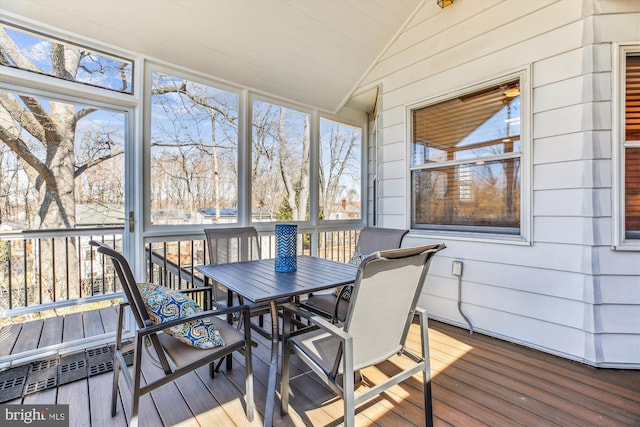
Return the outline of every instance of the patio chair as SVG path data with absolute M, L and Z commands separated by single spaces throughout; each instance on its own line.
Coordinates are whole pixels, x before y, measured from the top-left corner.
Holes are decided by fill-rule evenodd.
M 248 322 L 249 316 L 249 306 L 243 306 L 207 311 L 196 311 L 185 316 L 177 315 L 171 320 L 164 320 L 159 323 L 153 321 L 147 307 L 149 300 L 143 297 L 141 290 L 151 288 L 171 298 L 192 292 L 211 292 L 210 288 L 198 288 L 181 291 L 174 291 L 151 284 L 136 283 L 135 279 L 128 262 L 124 256 L 104 243 L 91 241 L 90 245 L 97 246 L 97 251 L 111 259 L 118 277 L 122 285 L 126 299 L 119 306 L 113 365 L 113 382 L 111 408 L 112 416 L 116 415 L 119 378 L 121 371 L 131 392 L 132 404 L 129 426 L 136 426 L 138 422 L 139 399 L 143 395 L 182 376 L 208 364 L 210 376 L 214 376 L 213 363 L 237 351 L 244 354 L 245 372 L 246 416 L 250 422 L 254 417 L 254 408 L 251 339 L 250 328 L 244 328 L 244 332 L 239 331 L 217 316 L 225 315 L 229 313 L 241 313 Z M 195 343 L 187 344 L 183 335 L 181 340 L 169 335 L 169 328 L 176 327 L 182 332 L 190 326 L 190 322 L 197 322 L 193 327 L 217 331 L 215 344 L 223 344 L 216 339 L 221 337 L 225 344 L 208 348 L 198 339 L 199 349 Z M 145 362 L 150 362 L 161 368 L 165 373 L 158 380 L 141 385 L 141 378 L 143 359 L 143 348 L 148 352 Z M 126 307 L 130 308 L 136 323 L 135 335 L 132 341 L 123 343 L 124 311 Z M 128 369 L 125 357 L 133 351 L 133 363 L 132 372 Z M 170 307 L 176 307 L 175 298 Z M 186 300 L 188 306 L 194 302 Z M 179 306 L 182 314 L 184 306 Z
M 374 252 L 383 250 L 399 248 L 401 245 L 403 237 L 409 232 L 405 229 L 396 229 L 372 227 L 365 227 L 361 231 L 358 237 L 355 252 L 350 262 L 355 263 L 359 263 L 363 257 Z M 312 311 L 336 322 L 341 322 L 345 320 L 349 304 L 349 292 L 351 288 L 348 285 L 339 289 L 335 292 L 314 294 L 310 295 L 303 305 L 305 309 Z
M 209 264 L 219 264 L 242 261 L 261 259 L 261 249 L 260 240 L 257 231 L 254 227 L 232 227 L 230 228 L 213 228 L 204 230 L 207 242 L 208 260 Z M 226 288 L 221 285 L 214 283 L 213 294 L 214 302 L 219 305 L 223 305 L 228 304 Z
M 356 407 L 391 387 L 422 371 L 424 386 L 425 425 L 433 426 L 430 375 L 427 318 L 424 310 L 416 307 L 433 256 L 445 247 L 444 243 L 426 246 L 388 250 L 374 253 L 364 258 L 359 267 L 345 322 L 338 326 L 324 318 L 299 308 L 292 304 L 284 306 L 284 337 L 281 384 L 281 410 L 283 415 L 288 413 L 290 358 L 293 351 L 344 400 L 344 425 L 349 427 L 354 425 Z M 384 361 L 396 355 L 408 359 L 411 366 L 381 383 L 370 386 L 366 391 L 356 395 L 354 387 L 356 372 Z M 419 321 L 422 355 L 415 354 L 406 347 L 405 342 L 415 314 Z M 298 334 L 291 333 L 291 313 L 307 317 L 318 329 Z
M 261 258 L 261 246 L 259 236 L 257 230 L 253 227 L 232 227 L 230 228 L 216 228 L 204 230 L 206 236 L 208 253 L 208 262 L 211 264 L 219 264 L 232 262 L 256 260 Z M 259 317 L 258 322 L 258 327 L 252 325 L 253 328 L 262 335 L 267 337 L 268 333 L 263 328 L 263 316 L 269 313 L 269 308 L 268 304 L 249 304 L 251 317 Z M 219 284 L 213 282 L 213 293 L 214 304 L 219 307 L 235 305 L 235 301 L 230 301 L 226 288 Z M 237 297 L 240 305 L 244 304 L 243 297 Z M 242 319 L 237 326 L 241 327 Z

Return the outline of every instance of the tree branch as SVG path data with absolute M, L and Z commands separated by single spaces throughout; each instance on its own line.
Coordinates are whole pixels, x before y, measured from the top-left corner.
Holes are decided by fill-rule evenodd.
M 77 166 L 74 174 L 74 178 L 78 177 L 84 172 L 90 168 L 99 164 L 105 161 L 116 157 L 124 153 L 124 149 L 119 149 L 121 150 L 116 150 L 107 155 L 92 160 L 88 162 L 83 165 Z
M 186 81 L 184 81 L 180 87 L 173 87 L 167 86 L 159 88 L 152 89 L 152 95 L 161 95 L 169 93 L 177 93 L 182 94 L 186 96 L 190 99 L 196 104 L 204 107 L 214 111 L 222 116 L 231 123 L 237 123 L 237 117 L 232 116 L 226 111 L 221 109 L 215 105 L 208 102 L 206 98 L 198 96 L 193 93 L 187 89 Z
M 55 178 L 52 173 L 52 172 L 38 157 L 34 155 L 21 137 L 3 126 L 0 126 L 0 139 L 27 164 L 35 170 L 36 170 L 39 175 L 55 189 Z M 2 110 L 0 110 L 0 117 L 2 114 Z
M 83 108 L 74 114 L 74 119 L 73 117 L 74 124 L 76 123 L 83 118 L 96 111 L 98 110 L 95 108 Z
M 43 141 L 45 137 L 45 133 L 43 127 L 36 119 L 33 114 L 25 114 L 25 109 L 19 104 L 17 100 L 5 92 L 0 92 L 0 104 L 3 108 L 1 109 L 8 117 L 3 114 L 2 122 L 0 122 L 0 126 L 10 132 L 10 128 L 14 128 L 14 132 L 18 135 L 21 131 L 14 125 L 13 120 L 15 120 L 24 129 L 30 134 L 40 141 Z
M 3 29 L 0 33 L 0 53 L 14 62 L 18 68 L 39 73 L 43 72 L 29 60 L 22 52 L 22 51 Z

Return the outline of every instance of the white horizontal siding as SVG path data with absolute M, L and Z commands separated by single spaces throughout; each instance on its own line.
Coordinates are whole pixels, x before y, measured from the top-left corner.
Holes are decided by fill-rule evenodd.
M 544 138 L 538 138 L 535 140 L 533 153 L 533 164 L 538 165 L 548 163 L 556 163 L 577 160 L 611 158 L 611 131 L 592 131 L 570 134 L 556 135 Z
M 559 163 L 542 164 L 534 166 L 534 173 L 535 179 L 534 186 L 534 190 L 567 189 L 598 188 L 611 188 L 611 163 L 610 159 L 597 159 L 595 160 L 586 160 L 570 161 Z
M 533 63 L 533 81 L 534 87 L 540 87 L 567 79 L 582 75 L 586 73 L 598 73 L 606 71 L 611 71 L 611 53 L 609 44 L 601 44 L 597 45 L 579 46 L 575 49 L 542 59 L 538 60 Z M 566 96 L 573 96 L 571 93 Z M 561 99 L 564 97 L 557 97 Z
M 587 363 L 609 366 L 620 365 L 640 368 L 640 253 L 612 251 L 612 96 L 612 42 L 640 40 L 640 2 L 598 0 L 582 1 L 499 1 L 461 1 L 439 12 L 426 3 L 362 82 L 362 87 L 382 84 L 384 100 L 384 128 L 379 160 L 384 179 L 382 197 L 378 200 L 381 217 L 396 223 L 408 203 L 404 194 L 408 190 L 407 127 L 406 107 L 530 66 L 532 71 L 532 157 L 524 159 L 532 165 L 532 245 L 503 243 L 487 238 L 413 231 L 402 241 L 404 246 L 444 240 L 448 247 L 434 258 L 420 304 L 428 310 L 430 316 L 466 327 L 457 307 L 458 281 L 451 273 L 451 260 L 463 260 L 462 307 L 477 330 Z
M 535 216 L 533 225 L 534 235 L 534 241 L 542 243 L 566 243 L 579 245 L 583 244 L 598 245 L 611 245 L 611 221 L 609 217 L 597 218 L 584 217 L 548 216 Z
M 627 276 L 630 283 L 640 287 L 640 255 L 636 252 L 617 252 L 613 251 L 608 247 L 594 247 L 593 250 L 597 262 L 594 266 L 594 274 Z M 640 318 L 638 324 L 640 328 Z
M 602 14 L 596 17 L 597 21 L 594 25 L 594 43 L 605 42 L 620 42 L 632 40 L 640 40 L 640 13 L 636 0 L 635 10 L 629 8 L 628 13 L 620 13 Z
M 640 305 L 640 285 L 637 281 L 629 280 L 627 275 L 619 274 L 621 275 L 600 275 L 594 289 L 598 302 L 605 304 L 627 304 Z
M 403 123 L 399 123 L 394 125 L 385 125 L 383 132 L 383 142 L 384 140 L 383 148 L 394 143 L 400 144 L 404 144 L 406 140 L 406 129 Z
M 640 306 L 637 305 L 623 304 L 614 305 L 608 304 L 595 307 L 596 319 L 596 332 L 603 333 L 611 333 L 632 334 L 637 332 L 637 324 L 640 320 Z
M 610 189 L 559 189 L 561 190 L 535 191 L 533 199 L 534 209 L 534 215 L 549 216 L 564 216 L 571 217 L 575 216 L 598 217 L 606 215 L 611 216 L 611 193 Z
M 584 74 L 535 88 L 533 98 L 533 108 L 534 112 L 554 110 L 565 106 L 597 101 L 607 101 L 611 99 L 611 75 L 607 72 L 595 74 Z M 564 96 L 557 96 L 560 92 Z
M 584 131 L 611 129 L 611 107 L 609 102 L 598 102 L 585 104 L 571 105 L 553 110 L 537 113 L 534 110 L 534 138 L 543 138 L 551 136 L 573 133 Z
M 431 51 L 427 50 L 421 53 L 429 55 L 415 63 L 401 67 L 396 73 L 385 78 L 385 106 L 389 107 L 419 101 L 425 99 L 420 94 L 433 95 L 445 93 L 482 81 L 482 77 L 486 78 L 537 60 L 557 55 L 565 51 L 577 48 L 582 44 L 582 22 L 576 21 L 517 43 L 518 27 L 540 28 L 540 23 L 527 25 L 523 22 L 509 26 L 509 30 L 501 29 L 483 34 L 477 34 L 483 27 L 475 28 L 474 33 L 469 35 L 472 39 L 467 43 L 451 47 L 437 56 L 431 56 Z M 458 30 L 453 25 L 445 34 L 453 33 Z M 532 53 L 540 54 L 540 57 L 532 58 Z M 412 53 L 416 55 L 421 54 L 412 48 Z M 490 47 L 492 51 L 486 52 Z M 566 4 L 571 2 L 560 2 Z
M 633 366 L 637 365 L 640 358 L 640 334 L 636 333 L 630 334 L 601 334 L 596 337 L 597 341 L 597 349 L 599 350 L 596 355 L 600 365 L 616 367 L 619 366 Z
M 406 172 L 406 166 L 403 158 L 393 161 L 385 162 L 381 167 L 381 172 L 385 179 L 385 180 L 398 179 L 404 179 Z M 397 189 L 404 195 L 404 186 L 402 185 Z

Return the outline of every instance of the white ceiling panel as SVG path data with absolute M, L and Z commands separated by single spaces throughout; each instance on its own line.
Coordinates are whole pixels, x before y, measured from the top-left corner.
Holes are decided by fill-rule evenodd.
M 337 111 L 342 107 L 359 81 L 424 0 L 108 0 L 1 0 L 4 19 L 11 19 L 13 14 L 61 29 L 63 35 L 79 35 L 200 72 L 265 93 L 330 111 Z

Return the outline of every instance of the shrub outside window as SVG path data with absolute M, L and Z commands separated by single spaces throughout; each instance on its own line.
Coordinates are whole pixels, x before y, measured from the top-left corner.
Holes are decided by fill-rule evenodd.
M 522 186 L 521 111 L 520 79 L 512 79 L 451 99 L 411 110 L 411 198 L 412 228 L 421 229 L 477 232 L 521 235 L 522 212 L 521 205 Z

